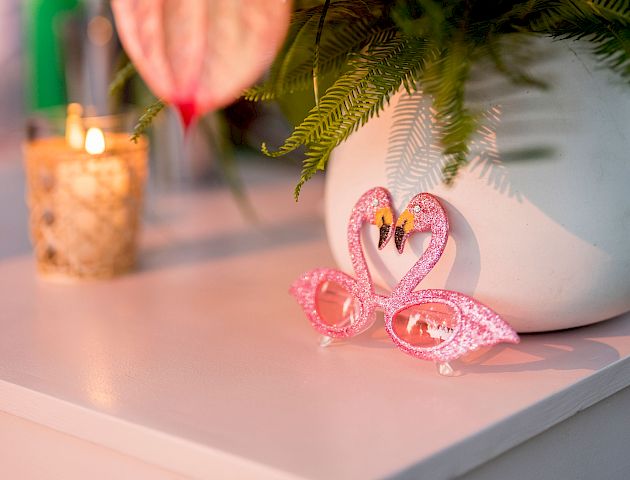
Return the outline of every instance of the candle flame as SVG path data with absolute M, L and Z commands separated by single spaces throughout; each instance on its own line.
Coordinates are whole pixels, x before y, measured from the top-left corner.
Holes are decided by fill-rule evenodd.
M 90 154 L 102 154 L 105 150 L 105 139 L 103 133 L 101 129 L 94 127 L 88 129 L 85 140 L 85 150 Z

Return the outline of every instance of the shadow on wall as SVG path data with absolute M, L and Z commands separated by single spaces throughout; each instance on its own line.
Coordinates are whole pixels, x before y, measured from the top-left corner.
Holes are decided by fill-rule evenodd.
M 471 142 L 468 171 L 508 198 L 530 202 L 576 236 L 606 252 L 617 252 L 619 239 L 612 235 L 605 236 L 600 233 L 610 228 L 609 214 L 623 218 L 623 210 L 628 208 L 627 185 L 630 180 L 630 164 L 626 150 L 630 144 L 630 130 L 622 127 L 630 123 L 630 89 L 609 72 L 601 67 L 580 42 L 553 42 L 544 45 L 549 54 L 531 65 L 532 75 L 550 84 L 547 90 L 513 84 L 504 77 L 476 72 L 467 88 L 467 99 L 480 119 L 480 127 Z M 419 92 L 412 95 L 402 94 L 394 107 L 386 161 L 387 186 L 400 204 L 395 206 L 400 210 L 418 191 L 431 191 L 442 182 L 442 168 L 449 159 L 443 156 L 437 138 L 441 135 L 430 101 Z M 605 206 L 615 205 L 618 211 L 602 214 Z
M 444 199 L 439 200 L 450 214 L 449 242 L 454 242 L 456 246 L 456 258 L 443 288 L 454 290 L 461 290 L 463 284 L 472 291 L 476 288 L 481 270 L 481 257 L 480 248 L 471 225 L 455 206 Z M 399 281 L 388 266 L 386 258 L 378 248 L 376 243 L 370 240 L 368 232 L 371 226 L 365 225 L 362 232 L 363 249 L 369 262 L 374 265 L 390 289 L 395 288 Z M 421 257 L 429 242 L 430 234 L 426 233 L 416 233 L 409 239 L 407 248 L 412 250 L 415 254 L 408 264 L 408 269 Z
M 394 110 L 392 127 L 390 134 L 386 164 L 388 184 L 394 196 L 401 199 L 397 207 L 400 212 L 413 196 L 420 191 L 431 191 L 442 182 L 442 169 L 451 157 L 442 155 L 442 149 L 439 143 L 440 128 L 435 119 L 436 112 L 431 105 L 431 100 L 420 91 L 410 95 L 403 95 Z M 528 160 L 550 158 L 553 154 L 553 147 L 543 146 L 522 150 L 499 153 L 497 142 L 497 130 L 502 117 L 501 105 L 493 105 L 481 115 L 479 128 L 470 145 L 470 171 L 477 172 L 479 179 L 485 179 L 488 185 L 506 195 L 522 202 L 522 196 L 511 181 L 508 169 L 503 161 Z

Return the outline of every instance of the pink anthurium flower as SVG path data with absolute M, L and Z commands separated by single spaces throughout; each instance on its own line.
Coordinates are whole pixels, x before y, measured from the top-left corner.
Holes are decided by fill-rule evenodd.
M 140 74 L 155 95 L 178 108 L 186 127 L 198 116 L 228 104 L 235 100 L 245 88 L 253 84 L 272 61 L 285 36 L 288 27 L 291 5 L 289 0 L 112 0 L 112 6 L 120 38 L 125 49 Z

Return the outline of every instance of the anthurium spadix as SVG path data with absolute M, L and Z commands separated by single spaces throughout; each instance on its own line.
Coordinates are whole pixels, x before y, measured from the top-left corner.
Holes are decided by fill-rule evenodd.
M 287 32 L 291 6 L 290 0 L 112 0 L 112 6 L 119 35 L 124 48 L 140 74 L 154 94 L 164 101 L 178 107 L 186 127 L 198 116 L 226 105 L 236 99 L 244 89 L 254 83 L 272 61 Z

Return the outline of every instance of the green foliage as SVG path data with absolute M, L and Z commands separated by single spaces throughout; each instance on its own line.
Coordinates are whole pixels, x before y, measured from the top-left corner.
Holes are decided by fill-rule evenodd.
M 593 51 L 604 65 L 619 74 L 626 82 L 630 83 L 630 0 L 601 0 L 575 1 L 561 1 L 547 2 L 547 9 L 542 12 L 539 18 L 531 23 L 532 31 L 547 34 L 557 38 L 566 39 L 587 40 L 593 44 Z
M 135 67 L 131 62 L 127 62 L 123 67 L 118 70 L 114 78 L 111 82 L 109 86 L 109 95 L 114 96 L 119 95 L 124 88 L 128 81 L 137 73 Z
M 489 58 L 497 70 L 515 83 L 545 88 L 545 80 L 531 77 L 519 67 L 519 58 L 527 51 L 528 43 L 524 41 L 511 44 L 509 50 L 502 40 L 509 34 L 542 35 L 563 39 L 587 40 L 603 65 L 618 73 L 623 80 L 630 83 L 630 0 L 538 0 L 489 2 L 481 0 L 410 0 L 357 2 L 328 0 L 309 6 L 297 6 L 287 39 L 276 59 L 265 82 L 246 91 L 245 98 L 256 101 L 275 99 L 291 92 L 314 88 L 317 103 L 279 149 L 272 151 L 264 143 L 261 150 L 268 155 L 277 157 L 304 147 L 305 155 L 301 177 L 295 191 L 296 200 L 303 184 L 317 172 L 325 169 L 332 150 L 378 112 L 400 88 L 427 93 L 433 100 L 442 151 L 448 160 L 443 169 L 443 178 L 448 183 L 453 181 L 460 167 L 466 164 L 470 140 L 478 127 L 478 113 L 470 111 L 465 102 L 465 92 L 471 66 L 484 57 Z M 330 74 L 334 81 L 319 99 L 317 77 Z
M 383 108 L 384 105 L 402 84 L 410 87 L 417 80 L 422 63 L 418 64 L 417 59 L 426 56 L 426 42 L 420 39 L 405 38 L 391 31 L 384 33 L 380 41 L 369 49 L 367 54 L 358 54 L 349 64 L 349 68 L 322 97 L 318 105 L 314 107 L 300 125 L 296 127 L 293 133 L 276 152 L 270 152 L 263 143 L 263 150 L 267 155 L 274 156 L 284 155 L 303 145 L 307 146 L 301 179 L 295 190 L 295 196 L 297 200 L 302 185 L 319 170 L 324 170 L 333 149 Z
M 134 126 L 134 130 L 131 139 L 136 144 L 139 138 L 150 126 L 155 118 L 165 106 L 162 100 L 157 100 L 145 108 L 143 113 L 140 117 L 137 124 Z

